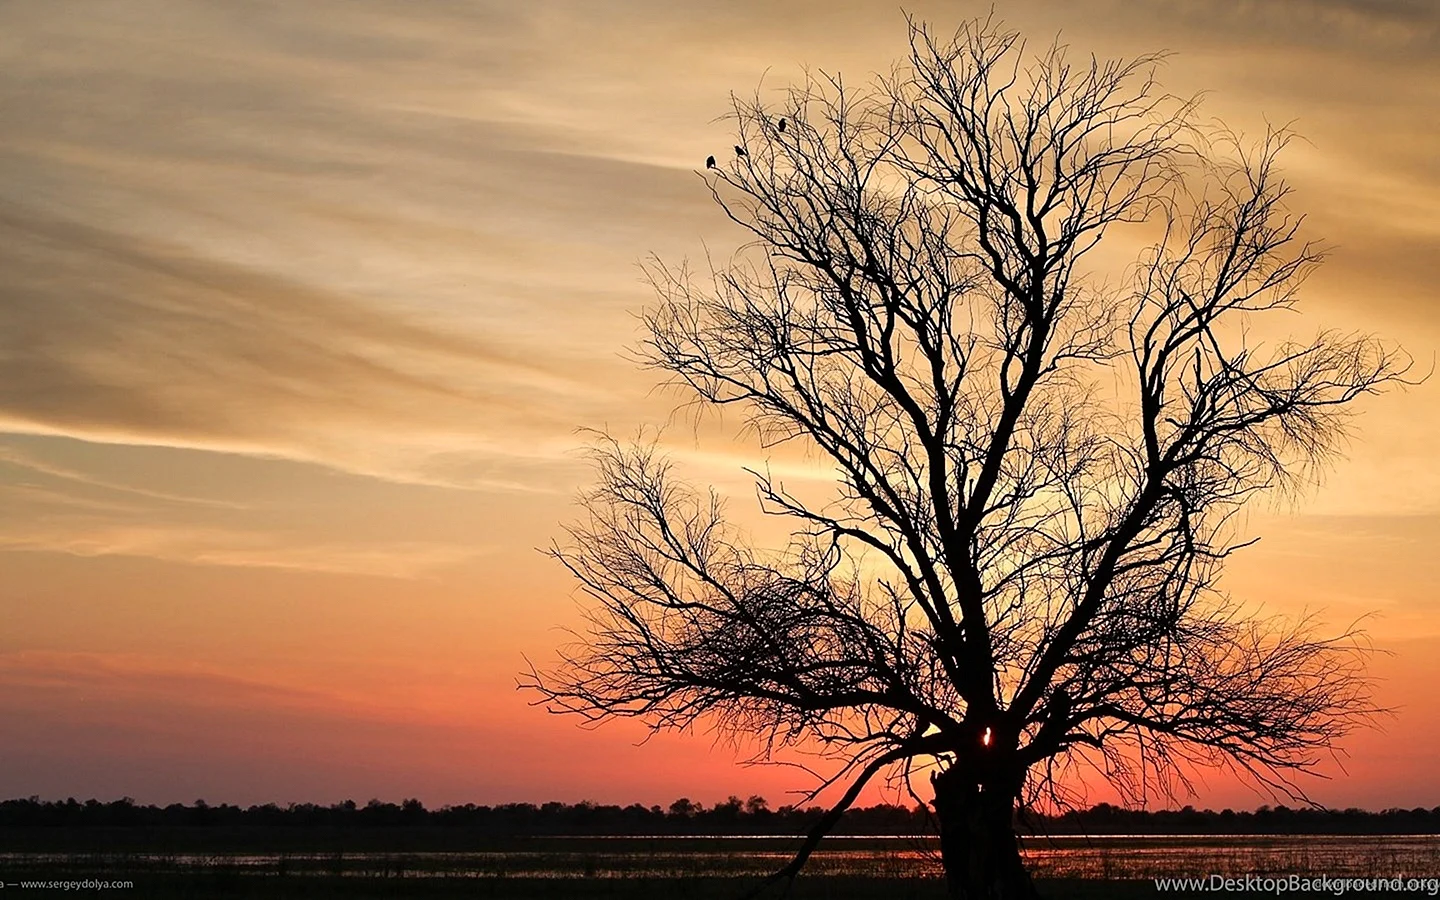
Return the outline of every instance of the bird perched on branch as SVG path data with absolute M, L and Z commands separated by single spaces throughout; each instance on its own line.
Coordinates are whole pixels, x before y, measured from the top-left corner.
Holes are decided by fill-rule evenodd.
M 739 145 L 735 145 L 734 149 L 737 156 L 742 158 L 747 156 L 745 149 Z
M 705 165 L 706 169 L 711 169 L 716 168 L 716 164 L 717 165 L 715 156 L 711 155 L 706 158 Z
M 778 119 L 777 128 L 778 132 L 783 133 L 786 131 L 787 124 L 785 118 Z

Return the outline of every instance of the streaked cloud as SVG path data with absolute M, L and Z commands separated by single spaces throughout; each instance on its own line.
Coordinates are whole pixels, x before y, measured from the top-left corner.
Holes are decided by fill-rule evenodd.
M 0 427 L 19 432 L 57 433 L 105 441 L 227 448 L 319 459 L 347 468 L 383 470 L 383 462 L 335 446 L 370 432 L 390 432 L 404 440 L 425 432 L 433 449 L 449 442 L 472 447 L 563 427 L 557 409 L 596 395 L 583 385 L 464 335 L 428 329 L 322 290 L 79 224 L 16 218 L 0 212 L 0 264 L 7 273 L 0 318 Z
M 32 526 L 10 533 L 0 532 L 0 550 L 46 551 L 83 556 L 135 556 L 191 565 L 270 568 L 406 579 L 427 576 L 436 570 L 468 561 L 487 552 L 484 547 L 468 544 L 442 545 L 414 542 L 371 544 L 352 542 L 312 542 L 301 536 L 274 533 L 262 534 L 222 530 L 200 531 L 193 528 L 128 527 L 97 523 L 58 522 L 50 526 Z

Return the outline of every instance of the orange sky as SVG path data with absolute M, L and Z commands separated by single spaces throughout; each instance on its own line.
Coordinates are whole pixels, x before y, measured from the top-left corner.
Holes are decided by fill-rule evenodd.
M 711 206 L 694 169 L 727 140 L 725 94 L 785 86 L 805 65 L 865 77 L 902 53 L 904 22 L 892 3 L 791 2 L 246 0 L 70 1 L 0 5 L 0 708 L 0 795 L 254 802 L 419 797 L 428 803 L 569 800 L 664 802 L 763 793 L 776 803 L 805 782 L 790 770 L 743 768 L 707 735 L 638 741 L 635 728 L 582 729 L 529 708 L 513 686 L 525 654 L 543 662 L 577 615 L 569 583 L 535 549 L 556 537 L 584 477 L 576 426 L 608 426 L 622 434 L 665 417 L 670 403 L 623 356 L 647 296 L 635 263 L 652 252 L 670 260 L 729 248 L 739 236 Z M 1071 0 L 997 4 L 999 13 L 1042 43 L 1059 31 L 1077 50 L 1113 54 L 1174 50 L 1162 78 L 1175 93 L 1210 92 L 1205 110 L 1241 130 L 1289 122 L 1304 136 L 1285 163 L 1313 232 L 1337 248 L 1306 289 L 1302 328 L 1367 329 L 1400 339 L 1426 370 L 1440 347 L 1440 8 L 1428 0 Z M 1382 702 L 1402 707 L 1383 732 L 1352 738 L 1346 775 L 1311 786 L 1320 802 L 1377 807 L 1440 804 L 1433 754 L 1440 741 L 1440 466 L 1440 381 L 1367 404 L 1349 455 L 1320 490 L 1292 507 L 1256 507 L 1248 525 L 1265 539 L 1234 564 L 1225 586 L 1278 612 L 1315 608 L 1339 628 L 1371 609 Z M 693 475 L 743 495 L 749 445 L 721 438 L 675 447 Z M 1266 800 L 1217 776 L 1192 803 L 1253 806 Z M 951 1 L 906 5 L 943 27 L 991 6 Z

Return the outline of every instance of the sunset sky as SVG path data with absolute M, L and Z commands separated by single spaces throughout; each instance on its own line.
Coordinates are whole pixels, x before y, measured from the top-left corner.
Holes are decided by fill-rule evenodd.
M 746 768 L 711 735 L 644 737 L 629 723 L 589 731 L 533 708 L 514 685 L 527 657 L 543 665 L 578 619 L 579 598 L 559 567 L 535 550 L 557 538 L 587 477 L 580 426 L 624 434 L 665 419 L 676 400 L 627 359 L 648 294 L 637 263 L 727 254 L 741 236 L 712 205 L 696 169 L 732 141 L 722 117 L 729 91 L 773 96 L 809 66 L 863 80 L 904 53 L 905 23 L 895 3 L 827 0 L 426 0 L 65 0 L 12 0 L 0 16 L 0 796 L 251 803 L 417 797 L 429 804 L 550 800 L 659 803 L 761 793 L 777 805 L 808 782 L 791 768 Z M 1283 161 L 1310 232 L 1335 248 L 1305 290 L 1296 329 L 1369 330 L 1400 341 L 1427 372 L 1440 348 L 1440 7 L 1431 0 L 1029 0 L 994 4 L 998 14 L 1042 46 L 1059 34 L 1081 54 L 1124 55 L 1171 50 L 1161 80 L 1175 94 L 1206 92 L 1205 113 L 1252 134 L 1286 122 L 1302 135 Z M 1440 378 L 1365 403 L 1345 462 L 1299 503 L 1254 507 L 1246 526 L 1264 539 L 1234 562 L 1223 586 L 1274 613 L 1314 610 L 1338 631 L 1369 611 L 1380 700 L 1397 713 L 1344 744 L 1350 755 L 1308 788 L 1320 803 L 1373 807 L 1440 805 L 1440 451 Z M 760 460 L 727 420 L 703 441 L 681 427 L 666 438 L 689 474 L 748 500 L 743 466 Z M 1217 774 L 1187 803 L 1249 807 L 1271 801 Z M 905 8 L 946 32 L 990 2 L 909 2 Z

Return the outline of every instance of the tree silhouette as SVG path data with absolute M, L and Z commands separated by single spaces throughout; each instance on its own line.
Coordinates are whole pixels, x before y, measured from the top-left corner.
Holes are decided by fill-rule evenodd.
M 1159 92 L 1154 59 L 1072 61 L 1059 45 L 1031 57 L 1020 37 L 989 21 L 969 23 L 946 41 L 912 20 L 909 61 L 860 90 L 827 76 L 790 90 L 781 104 L 736 100 L 737 157 L 705 176 L 718 206 L 755 240 L 706 280 L 657 262 L 650 271 L 659 301 L 645 313 L 645 358 L 704 406 L 736 405 L 765 446 L 801 445 L 835 469 L 835 493 L 823 502 L 801 499 L 767 471 L 754 473 L 763 511 L 795 520 L 788 547 L 765 553 L 725 520 L 719 497 L 681 484 L 654 444 L 599 440 L 594 450 L 599 482 L 582 498 L 588 514 L 553 551 L 595 601 L 589 633 L 551 671 L 526 678 L 548 708 L 599 720 L 634 716 L 658 731 L 704 722 L 761 741 L 762 757 L 783 746 L 817 747 L 840 762 L 840 795 L 778 878 L 793 878 L 824 834 L 874 777 L 929 771 L 946 875 L 954 897 L 1033 897 L 1014 835 L 1016 807 L 1066 804 L 1075 785 L 1096 772 L 1130 798 L 1182 789 L 1194 765 L 1228 765 L 1281 792 L 1372 711 L 1356 632 L 1321 638 L 1311 622 L 1262 618 L 1216 586 L 1226 558 L 1243 546 L 1235 513 L 1261 491 L 1303 487 L 1338 449 L 1349 401 L 1403 378 L 1408 358 L 1374 338 L 1323 332 L 1307 342 L 1273 337 L 1271 320 L 1294 307 L 1297 289 L 1323 253 L 1303 236 L 1276 165 L 1287 135 L 1273 131 L 1254 144 L 1198 120 L 1195 104 Z M 1147 245 L 1119 278 L 1103 278 L 1117 245 Z

